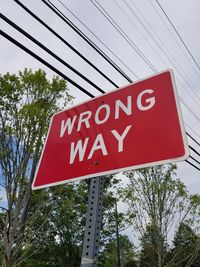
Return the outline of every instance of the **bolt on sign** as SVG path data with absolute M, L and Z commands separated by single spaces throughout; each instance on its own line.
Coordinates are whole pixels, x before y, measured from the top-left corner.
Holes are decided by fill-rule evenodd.
M 189 151 L 187 143 L 173 75 L 170 69 L 153 76 L 105 94 L 86 102 L 57 113 L 53 116 L 40 161 L 32 187 L 33 189 L 37 189 L 87 178 L 156 165 L 184 160 L 189 156 Z

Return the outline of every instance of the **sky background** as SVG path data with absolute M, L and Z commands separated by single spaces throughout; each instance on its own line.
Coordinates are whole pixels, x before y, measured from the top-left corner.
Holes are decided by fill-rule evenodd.
M 104 0 L 100 1 L 80 0 L 52 0 L 53 4 L 58 8 L 97 45 L 131 78 L 133 82 L 169 68 L 174 71 L 179 98 L 182 100 L 181 105 L 186 130 L 200 143 L 200 67 L 200 37 L 199 33 L 200 21 L 200 0 L 160 0 L 159 2 L 176 29 L 175 31 L 158 4 L 157 0 Z M 36 21 L 13 0 L 0 0 L 0 9 L 2 14 L 10 19 L 29 33 L 96 84 L 106 92 L 116 88 L 106 80 L 72 51 L 56 37 Z M 65 23 L 57 16 L 40 0 L 22 0 L 21 2 L 44 21 L 110 78 L 120 87 L 129 83 Z M 26 68 L 34 70 L 41 68 L 47 72 L 49 78 L 56 74 L 0 35 L 0 73 L 5 74 L 6 72 L 15 73 Z M 96 96 L 101 94 L 86 82 L 19 33 L 0 18 L 0 29 L 4 31 L 40 56 Z M 178 177 L 184 182 L 191 193 L 200 193 L 200 172 L 184 161 L 178 164 Z M 74 105 L 90 99 L 88 96 L 79 91 L 76 87 L 68 83 L 71 95 L 75 96 Z M 125 34 L 126 41 L 116 29 L 100 12 L 97 7 L 99 3 L 120 28 L 121 33 Z M 192 140 L 188 139 L 189 144 L 200 152 L 200 147 Z M 189 54 L 183 43 L 177 35 L 178 32 L 191 54 Z M 191 155 L 200 160 L 199 156 L 191 152 Z M 149 61 L 150 66 L 144 62 Z M 196 162 L 196 166 L 200 167 Z

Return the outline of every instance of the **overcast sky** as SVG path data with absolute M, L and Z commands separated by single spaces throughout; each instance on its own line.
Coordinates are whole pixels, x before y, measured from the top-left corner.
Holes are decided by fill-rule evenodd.
M 185 104 L 181 104 L 186 130 L 200 143 L 200 119 L 193 115 L 200 117 L 200 71 L 198 67 L 200 63 L 200 39 L 199 35 L 200 17 L 200 0 L 159 0 L 161 5 L 189 50 L 191 55 L 187 51 L 156 1 L 157 0 L 103 0 L 99 2 L 106 12 L 120 27 L 126 35 L 128 42 L 118 32 L 105 18 L 96 7 L 97 2 L 88 0 L 61 0 L 63 1 L 53 0 L 51 1 L 89 37 L 134 81 L 141 79 L 171 67 L 174 72 L 179 96 Z M 12 0 L 0 0 L 0 9 L 2 13 L 21 27 L 90 79 L 105 91 L 113 90 L 114 86 L 107 81 L 46 29 L 37 22 Z M 40 0 L 22 0 L 21 2 L 44 21 L 94 64 L 120 87 L 125 85 L 129 82 L 124 78 L 87 44 Z M 1 36 L 0 37 L 0 74 L 18 72 L 26 67 L 34 70 L 41 68 L 45 70 L 50 78 L 56 74 Z M 40 56 L 55 66 L 61 71 L 96 96 L 101 94 L 80 78 L 39 48 L 9 26 L 1 18 L 0 28 Z M 200 172 L 185 162 L 178 163 L 178 175 L 191 193 L 200 193 Z M 80 103 L 90 98 L 69 83 L 68 87 L 72 95 L 76 97 L 74 103 Z M 188 143 L 200 152 L 200 147 L 188 138 Z M 155 72 L 144 62 L 149 61 Z M 145 61 L 136 52 L 133 47 L 142 54 Z M 72 15 L 69 10 L 77 16 L 79 20 Z M 200 158 L 192 152 L 196 159 L 200 160 Z M 80 20 L 91 30 L 86 29 Z M 93 36 L 92 31 L 99 39 Z

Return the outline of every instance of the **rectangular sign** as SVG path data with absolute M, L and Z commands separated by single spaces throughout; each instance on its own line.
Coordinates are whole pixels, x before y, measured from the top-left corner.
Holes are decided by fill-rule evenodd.
M 95 98 L 82 104 L 70 108 L 55 114 L 52 119 L 45 145 L 43 151 L 32 187 L 33 189 L 37 189 L 92 177 L 161 164 L 184 160 L 189 156 L 189 151 L 185 135 L 180 108 L 178 103 L 173 74 L 171 70 L 167 70 L 158 74 Z

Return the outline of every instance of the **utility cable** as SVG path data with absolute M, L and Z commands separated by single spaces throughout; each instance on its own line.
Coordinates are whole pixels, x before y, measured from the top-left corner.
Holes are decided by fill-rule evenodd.
M 72 80 L 57 69 L 40 57 L 27 48 L 17 41 L 7 34 L 1 30 L 0 29 L 0 34 L 17 46 L 22 49 L 29 54 L 42 63 L 48 67 L 62 77 L 79 89 L 84 93 L 93 98 L 94 98 L 94 96 L 81 86 L 76 83 Z M 195 152 L 199 157 L 200 155 L 195 148 L 194 150 L 193 146 L 189 146 L 191 150 Z M 198 143 L 194 138 L 192 138 L 194 142 L 194 140 Z M 198 161 L 196 160 L 195 160 L 196 162 Z M 193 158 L 192 156 L 191 158 Z
M 87 95 L 92 98 L 96 97 L 90 93 L 85 89 L 72 80 L 50 64 L 40 57 L 26 47 L 24 46 L 13 38 L 4 32 L 5 31 L 0 30 L 0 34 L 8 40 L 20 48 L 33 57 L 55 72 L 56 73 L 69 82 L 80 90 Z M 189 146 L 191 150 L 193 150 L 196 154 L 200 156 L 200 154 L 191 146 Z M 195 165 L 191 163 L 187 160 L 185 161 L 187 162 L 191 165 L 197 169 L 198 169 Z
M 118 0 L 113 0 L 113 1 L 118 8 L 128 20 L 130 24 L 131 24 L 133 28 L 137 30 L 140 35 L 142 36 L 145 41 L 149 46 L 149 48 L 150 46 L 153 52 L 154 50 L 155 55 L 159 57 L 160 61 L 163 63 L 164 60 L 160 55 L 156 49 L 155 46 L 150 43 L 149 38 L 146 37 L 140 30 L 133 21 L 130 16 L 129 17 L 125 11 L 122 6 L 121 7 Z M 57 0 L 59 1 L 61 0 Z
M 180 49 L 185 58 L 188 62 L 192 68 L 199 78 L 200 78 L 200 74 L 191 62 L 190 57 L 189 59 L 188 55 L 183 48 L 179 43 L 175 37 L 174 35 L 169 28 L 169 27 L 165 22 L 163 18 L 159 12 L 155 7 L 153 3 L 153 0 L 149 0 L 150 3 L 152 7 L 156 13 L 162 21 L 166 28 L 169 33 Z
M 116 55 L 109 47 L 109 46 L 104 43 L 90 28 L 76 15 L 69 9 L 70 8 L 66 6 L 61 0 L 56 0 L 75 18 L 75 19 L 79 21 L 79 23 L 87 29 L 89 33 L 93 35 L 109 52 L 125 67 L 138 79 L 139 79 L 138 75 L 134 73 L 130 67 L 128 67 L 126 63 L 119 58 L 120 57 Z
M 186 122 L 185 121 L 186 126 L 195 134 L 196 134 L 196 137 L 197 135 L 199 139 L 200 137 L 200 136 L 190 125 Z
M 200 164 L 200 162 L 194 158 L 194 157 L 190 155 L 189 158 L 190 158 L 196 162 L 196 163 Z
M 185 160 L 186 162 L 195 168 L 200 171 L 200 168 L 199 168 L 189 161 L 187 160 Z
M 193 137 L 187 132 L 186 133 L 196 144 L 200 146 L 200 143 L 196 141 L 197 140 Z
M 92 63 L 85 57 L 76 49 L 63 38 L 49 26 L 42 20 L 37 16 L 29 9 L 19 1 L 17 0 L 12 0 L 15 2 L 22 8 L 30 15 L 35 19 L 47 29 L 60 40 L 66 45 L 75 53 L 88 64 L 93 68 L 102 76 L 108 81 L 116 87 L 120 87 L 109 78 Z
M 52 70 L 66 80 L 76 87 L 81 91 L 87 95 L 92 98 L 96 97 L 81 86 L 79 85 L 71 79 L 65 75 L 56 68 L 40 57 L 36 54 L 20 43 L 13 38 L 9 35 L 4 32 L 5 31 L 0 30 L 0 34 L 5 38 L 20 48 L 33 57 L 39 61 Z
M 94 95 L 93 95 L 85 89 L 76 83 L 68 77 L 62 73 L 57 69 L 40 57 L 26 47 L 21 44 L 13 38 L 1 30 L 0 29 L 0 34 L 17 46 L 29 54 L 42 63 L 54 71 L 58 74 L 76 87 L 78 88 L 84 93 L 93 98 L 94 98 Z M 19 29 L 21 33 L 25 34 L 29 39 L 30 35 L 24 31 L 14 23 L 12 21 L 11 25 L 16 26 L 16 29 Z M 0 12 L 0 17 L 10 24 L 11 21 L 2 14 Z M 200 145 L 196 140 L 194 137 L 192 137 L 187 131 L 187 135 L 194 141 L 199 145 Z M 194 152 L 200 156 L 200 155 L 193 147 L 189 146 Z M 36 44 L 42 44 L 39 42 L 33 38 L 34 41 L 36 41 Z M 81 73 L 77 73 L 77 75 L 81 75 L 80 77 L 82 77 L 82 75 Z M 105 91 L 101 90 L 101 93 L 105 94 Z M 54 55 L 48 48 L 47 51 L 49 51 Z M 43 49 L 43 44 L 42 47 Z
M 84 80 L 87 82 L 99 91 L 99 92 L 103 93 L 106 91 L 104 91 L 94 83 L 85 76 L 78 71 L 62 59 L 54 53 L 41 43 L 25 31 L 13 22 L 6 17 L 1 13 L 0 14 L 0 18 L 4 20 L 6 22 L 11 26 L 28 38 L 30 40 L 33 42 L 48 53 L 49 54 L 72 71 L 79 76 Z
M 140 50 L 132 41 L 128 36 L 122 29 L 115 21 L 106 11 L 96 0 L 90 0 L 90 1 L 99 11 L 106 19 L 117 31 L 123 38 L 133 49 L 142 59 L 149 67 L 154 73 L 159 71 L 157 71 L 157 70 L 146 57 Z
M 180 96 L 179 98 L 180 100 L 183 104 L 200 123 L 200 119 L 195 113 L 184 101 Z M 105 15 L 97 5 L 98 4 L 106 14 L 108 14 L 109 17 L 115 22 L 111 17 L 96 0 L 92 1 L 94 0 L 90 0 L 90 2 L 92 2 L 101 13 L 108 19 Z M 118 26 L 113 26 L 116 28 L 119 27 L 119 29 L 121 29 L 117 23 L 115 24 Z M 153 65 L 154 69 L 154 73 L 158 72 L 157 71 Z M 94 1 L 97 3 L 96 5 L 94 2 Z M 111 21 L 110 23 L 113 25 L 113 24 Z M 180 75 L 184 78 L 182 75 L 182 74 Z M 198 94 L 197 96 L 199 97 Z M 173 62 L 172 63 L 173 65 Z M 189 85 L 190 87 L 190 84 Z M 193 91 L 193 88 L 192 89 Z
M 200 153 L 190 145 L 189 144 L 189 148 L 199 156 L 200 156 Z
M 200 119 L 190 107 L 190 106 L 186 104 L 184 100 L 179 96 L 178 97 L 178 98 L 181 102 L 186 108 L 194 117 L 195 119 L 196 117 L 196 121 L 197 119 L 200 123 Z
M 25 6 L 19 1 L 17 0 L 12 0 L 18 4 L 26 11 L 32 16 L 39 22 L 49 30 L 55 35 L 59 38 L 67 45 L 72 49 L 74 48 L 70 47 L 70 44 L 69 44 L 60 36 L 54 31 L 46 24 L 32 12 Z M 186 108 L 187 109 L 188 109 L 191 114 L 199 121 L 200 121 L 200 117 L 199 119 L 198 117 L 188 105 L 179 97 L 180 100 Z M 59 13 L 55 11 L 49 4 L 44 1 L 46 0 L 40 0 L 43 2 L 58 15 L 59 15 L 60 18 L 60 15 L 56 13 Z M 114 82 L 109 79 L 109 81 L 113 84 Z M 114 85 L 117 87 L 119 87 L 116 84 Z M 129 80 L 129 82 L 132 82 L 132 80 Z M 76 52 L 80 54 L 77 50 Z M 78 31 L 78 28 L 75 30 Z M 79 56 L 82 57 L 82 55 Z M 61 18 L 63 19 L 62 16 Z M 96 68 L 95 65 L 94 67 Z
M 192 84 L 188 82 L 189 78 L 187 80 L 186 78 L 187 76 L 186 75 L 182 69 L 182 66 L 180 66 L 176 59 L 173 55 L 169 56 L 170 53 L 166 45 L 156 33 L 151 25 L 147 20 L 140 10 L 134 2 L 135 1 L 131 0 L 132 3 L 135 9 L 137 9 L 137 10 L 142 18 L 141 20 L 140 18 L 133 9 L 128 3 L 127 0 L 122 0 L 131 12 L 136 18 L 145 30 L 157 45 L 172 65 L 177 72 L 182 78 L 195 95 L 196 97 L 194 98 L 190 95 L 196 104 L 199 105 L 199 104 L 200 103 L 196 102 L 196 98 L 200 101 L 200 97 L 195 89 L 194 89 Z M 149 27 L 154 33 L 154 35 L 151 32 L 146 26 L 143 21 L 147 22 L 146 23 Z M 157 40 L 158 38 L 159 42 Z M 160 44 L 161 42 L 161 46 Z
M 82 38 L 98 53 L 116 70 L 119 73 L 127 80 L 130 82 L 134 82 L 113 62 L 102 50 L 101 50 L 82 32 L 62 13 L 59 9 L 48 0 L 41 0 L 46 6 L 47 6 L 58 16 L 69 26 Z M 13 0 L 16 1 L 18 0 Z M 48 1 L 48 4 L 47 2 Z
M 172 27 L 179 38 L 187 51 L 191 57 L 193 61 L 199 70 L 200 70 L 200 66 L 199 65 L 192 54 L 188 47 L 181 36 L 176 28 L 172 22 L 162 6 L 158 0 L 155 0 L 162 11 L 166 17 L 168 21 Z

